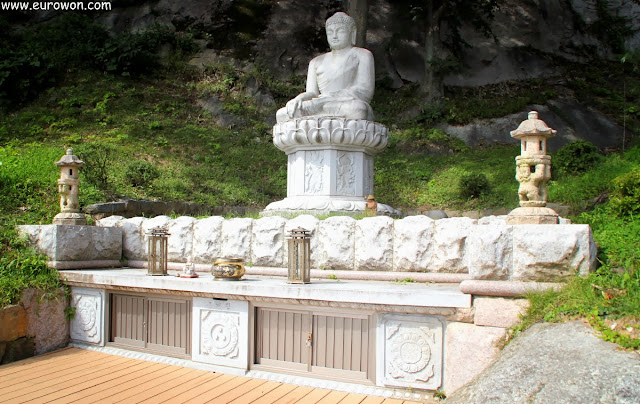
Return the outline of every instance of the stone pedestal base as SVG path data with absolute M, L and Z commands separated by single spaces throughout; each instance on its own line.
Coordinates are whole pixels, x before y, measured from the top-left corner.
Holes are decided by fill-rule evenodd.
M 280 216 L 287 217 L 296 216 L 302 214 L 308 214 L 316 216 L 324 216 L 332 214 L 340 214 L 354 216 L 359 216 L 364 215 L 367 202 L 363 199 L 348 199 L 315 196 L 311 197 L 289 197 L 282 200 L 269 204 L 264 210 L 260 212 L 260 216 Z M 384 204 L 378 203 L 377 208 L 377 215 L 400 216 L 400 212 L 393 208 Z
M 506 219 L 506 224 L 510 225 L 531 224 L 559 224 L 559 216 L 554 210 L 546 207 L 519 207 L 510 212 Z
M 81 213 L 63 212 L 56 215 L 53 219 L 52 224 L 57 225 L 86 225 L 87 223 L 85 214 Z

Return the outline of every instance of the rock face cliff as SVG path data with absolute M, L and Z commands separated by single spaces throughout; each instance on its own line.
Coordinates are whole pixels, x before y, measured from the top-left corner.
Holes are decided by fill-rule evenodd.
M 481 86 L 532 79 L 563 84 L 563 67 L 568 63 L 589 63 L 593 58 L 617 60 L 621 51 L 640 49 L 640 4 L 633 0 L 501 0 L 490 23 L 493 36 L 484 35 L 470 25 L 460 25 L 459 31 L 464 42 L 455 68 L 442 70 L 441 79 L 448 88 Z M 280 78 L 288 78 L 292 75 L 304 76 L 310 60 L 317 54 L 328 50 L 324 30 L 324 20 L 338 10 L 347 10 L 350 0 L 282 0 L 194 0 L 186 2 L 174 2 L 167 0 L 113 2 L 113 10 L 94 15 L 98 21 L 113 32 L 134 31 L 161 24 L 173 30 L 192 33 L 206 48 L 204 61 L 238 59 L 251 63 L 259 63 Z M 379 85 L 394 89 L 423 80 L 425 73 L 425 24 L 414 12 L 422 3 L 414 0 L 368 0 L 366 46 L 374 53 L 376 64 L 376 78 Z M 560 136 L 550 144 L 552 149 L 578 138 L 590 140 L 602 148 L 618 144 L 623 131 L 613 120 L 575 101 L 570 94 L 563 94 L 542 109 L 541 117 L 560 132 Z M 461 137 L 470 144 L 504 142 L 510 141 L 503 128 L 514 129 L 527 113 L 524 109 L 521 114 L 501 120 L 479 121 L 461 127 L 441 126 L 449 133 Z M 452 29 L 441 23 L 440 39 L 446 42 L 451 36 Z M 51 16 L 43 14 L 35 17 L 43 19 Z

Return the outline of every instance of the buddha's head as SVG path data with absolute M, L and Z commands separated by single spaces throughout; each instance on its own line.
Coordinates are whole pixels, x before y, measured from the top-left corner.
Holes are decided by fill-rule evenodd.
M 342 12 L 338 12 L 326 20 L 326 33 L 328 42 L 332 50 L 340 50 L 355 45 L 356 39 L 356 26 L 355 21 L 353 18 Z

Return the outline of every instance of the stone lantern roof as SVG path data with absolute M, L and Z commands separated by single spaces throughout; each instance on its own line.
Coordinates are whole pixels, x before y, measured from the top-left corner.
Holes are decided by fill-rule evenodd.
M 546 138 L 553 137 L 558 131 L 551 128 L 543 121 L 538 118 L 538 111 L 531 111 L 528 115 L 528 119 L 523 121 L 516 130 L 510 132 L 512 138 L 521 139 L 527 136 L 542 136 Z
M 80 167 L 84 166 L 85 163 L 81 160 L 75 155 L 73 153 L 73 149 L 69 148 L 71 149 L 67 149 L 66 153 L 59 161 L 55 162 L 56 165 L 60 167 L 68 166 L 75 167 Z

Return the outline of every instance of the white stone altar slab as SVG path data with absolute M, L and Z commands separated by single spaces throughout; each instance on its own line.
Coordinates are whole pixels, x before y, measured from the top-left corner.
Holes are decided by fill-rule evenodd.
M 246 301 L 193 297 L 193 308 L 192 360 L 214 365 L 227 366 L 247 370 L 248 366 L 249 335 L 248 310 L 249 303 Z
M 104 310 L 106 297 L 105 290 L 79 287 L 72 287 L 71 294 L 71 301 L 70 305 L 75 311 L 70 323 L 70 337 L 72 340 L 104 346 L 104 319 L 105 321 Z
M 74 286 L 136 291 L 163 294 L 183 295 L 205 297 L 217 297 L 241 300 L 295 299 L 301 304 L 311 304 L 315 302 L 320 305 L 327 302 L 338 307 L 342 305 L 356 306 L 361 305 L 381 305 L 415 307 L 471 307 L 471 296 L 461 292 L 457 283 L 447 284 L 404 283 L 377 281 L 319 280 L 313 279 L 311 284 L 287 284 L 286 279 L 245 275 L 240 281 L 230 282 L 216 282 L 210 273 L 201 273 L 199 278 L 187 279 L 169 276 L 163 277 L 146 276 L 146 269 L 137 269 L 125 268 L 118 269 L 60 271 L 61 276 L 65 278 L 65 283 Z
M 384 357 L 377 360 L 378 385 L 435 390 L 442 385 L 443 341 L 443 323 L 435 317 L 394 314 L 385 314 L 380 317 L 377 329 L 377 352 L 384 352 Z

